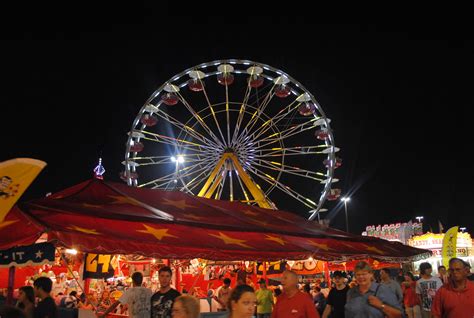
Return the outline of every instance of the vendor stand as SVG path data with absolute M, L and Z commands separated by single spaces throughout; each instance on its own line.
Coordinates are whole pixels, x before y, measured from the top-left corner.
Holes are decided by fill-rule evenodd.
M 44 233 L 48 233 L 48 240 L 59 246 L 74 248 L 83 252 L 101 254 L 136 254 L 154 258 L 177 260 L 198 258 L 217 261 L 255 261 L 304 260 L 310 258 L 326 261 L 343 261 L 372 258 L 381 261 L 399 262 L 422 259 L 430 255 L 429 251 L 406 246 L 398 242 L 391 242 L 371 237 L 364 237 L 325 227 L 285 211 L 264 209 L 235 202 L 221 201 L 192 196 L 182 192 L 166 191 L 129 187 L 125 185 L 96 179 L 92 179 L 54 194 L 48 197 L 35 200 L 14 207 L 6 217 L 7 224 L 0 229 L 0 250 L 33 243 Z

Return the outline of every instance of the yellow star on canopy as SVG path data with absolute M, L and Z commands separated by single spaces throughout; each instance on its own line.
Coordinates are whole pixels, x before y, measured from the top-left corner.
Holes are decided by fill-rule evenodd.
M 343 242 L 338 242 L 341 244 L 352 249 L 355 248 L 353 246 L 347 243 Z
M 268 237 L 264 239 L 267 240 L 268 240 L 276 242 L 281 245 L 285 245 L 285 241 L 282 238 L 268 235 L 265 236 Z
M 137 232 L 140 232 L 150 234 L 154 236 L 157 239 L 161 241 L 163 237 L 173 237 L 177 238 L 178 237 L 167 233 L 169 229 L 163 228 L 159 229 L 149 226 L 145 224 L 141 224 L 147 229 L 145 230 L 137 230 Z
M 370 247 L 366 245 L 367 252 L 368 251 L 372 251 L 378 254 L 382 254 L 381 255 L 385 253 L 381 250 L 377 248 L 372 246 Z
M 20 220 L 9 220 L 11 221 L 6 221 L 0 222 L 0 229 L 1 229 L 10 225 L 19 221 Z
M 185 200 L 181 200 L 177 201 L 170 200 L 166 198 L 165 197 L 161 203 L 162 204 L 170 206 L 176 207 L 182 210 L 186 210 L 186 208 L 197 208 L 197 207 L 192 205 L 188 205 Z
M 201 220 L 205 218 L 198 216 L 194 214 L 188 213 L 182 215 L 186 217 L 188 217 L 186 218 L 197 220 Z
M 72 227 L 68 227 L 68 229 L 70 229 L 81 232 L 88 234 L 100 235 L 102 234 L 98 232 L 94 229 L 89 229 L 80 227 L 73 225 Z
M 87 207 L 95 208 L 99 208 L 103 206 L 99 205 L 86 203 L 83 203 L 82 206 Z
M 129 197 L 117 195 L 108 195 L 108 197 L 114 199 L 114 201 L 113 202 L 109 202 L 109 204 L 128 204 L 138 206 L 142 207 L 140 206 L 144 205 L 139 201 L 135 199 Z
M 221 232 L 219 232 L 219 235 L 211 234 L 208 235 L 221 239 L 225 244 L 232 244 L 241 246 L 247 248 L 253 248 L 243 243 L 244 242 L 246 242 L 246 240 L 241 240 L 232 238 L 226 235 Z
M 334 250 L 332 248 L 328 247 L 328 245 L 324 243 L 318 243 L 308 240 L 307 239 L 307 243 L 318 248 L 318 249 L 322 249 L 326 251 L 330 250 Z
M 293 223 L 293 220 L 291 220 L 287 218 L 280 216 L 276 214 L 274 215 L 279 219 L 289 223 Z
M 251 219 L 252 221 L 260 225 L 265 227 L 266 226 L 268 225 L 268 222 L 254 219 Z
M 243 212 L 245 215 L 252 216 L 258 216 L 259 214 L 259 213 L 249 210 L 243 210 Z

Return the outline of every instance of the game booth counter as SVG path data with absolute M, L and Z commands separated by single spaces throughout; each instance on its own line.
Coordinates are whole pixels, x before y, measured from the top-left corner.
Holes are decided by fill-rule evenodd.
M 311 257 L 323 261 L 346 261 L 372 258 L 384 262 L 407 262 L 425 258 L 431 255 L 430 251 L 407 246 L 397 242 L 391 242 L 372 237 L 359 236 L 323 226 L 286 211 L 265 209 L 234 202 L 215 200 L 192 196 L 182 192 L 130 187 L 126 185 L 97 179 L 92 179 L 46 197 L 16 205 L 8 214 L 0 226 L 0 250 L 33 244 L 46 232 L 48 241 L 59 247 L 72 248 L 85 253 L 116 255 L 142 255 L 152 259 L 185 260 L 201 259 L 214 261 L 261 262 L 288 260 L 306 260 Z

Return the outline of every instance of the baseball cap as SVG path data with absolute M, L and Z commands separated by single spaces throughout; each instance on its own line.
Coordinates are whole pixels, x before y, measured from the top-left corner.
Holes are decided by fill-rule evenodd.
M 340 277 L 345 278 L 346 276 L 346 274 L 344 272 L 340 271 L 336 271 L 333 273 L 333 277 Z

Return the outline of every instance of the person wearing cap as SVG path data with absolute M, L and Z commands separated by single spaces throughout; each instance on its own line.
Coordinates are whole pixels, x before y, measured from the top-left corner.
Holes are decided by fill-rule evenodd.
M 270 318 L 273 308 L 274 303 L 272 291 L 267 288 L 265 279 L 261 278 L 258 282 L 260 288 L 256 291 L 257 303 L 257 318 Z
M 349 289 L 345 282 L 346 274 L 340 271 L 335 271 L 333 275 L 335 286 L 336 287 L 331 289 L 328 295 L 326 306 L 322 315 L 323 318 L 329 318 L 327 317 L 336 318 L 344 318 L 344 310 L 346 302 L 347 292 Z

